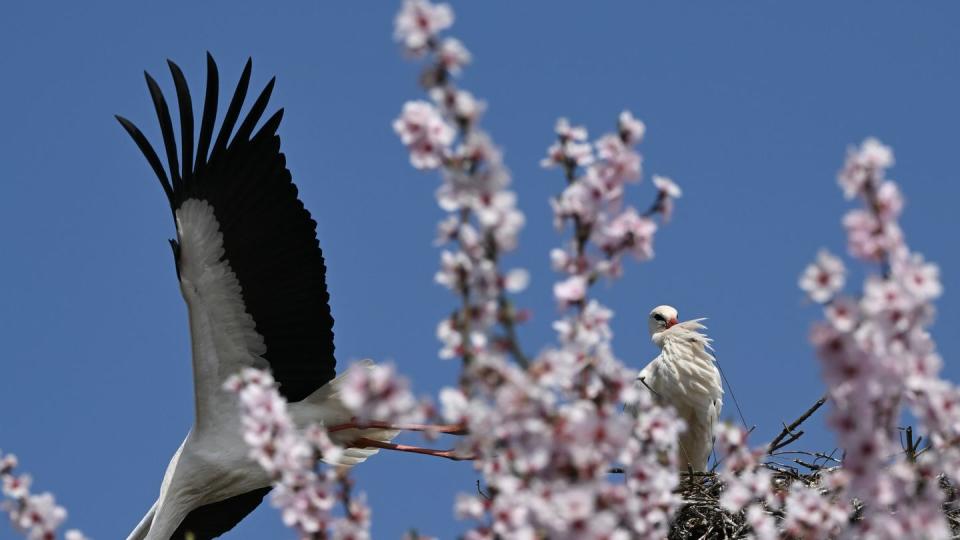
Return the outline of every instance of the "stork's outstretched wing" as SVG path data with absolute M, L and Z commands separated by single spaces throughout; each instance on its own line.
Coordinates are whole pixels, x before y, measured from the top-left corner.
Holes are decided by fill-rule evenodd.
M 284 397 L 289 401 L 301 400 L 335 377 L 333 326 L 325 280 L 325 264 L 316 236 L 316 224 L 297 196 L 276 132 L 282 116 L 282 109 L 274 114 L 255 132 L 275 83 L 270 81 L 235 130 L 250 81 L 251 63 L 248 59 L 219 131 L 214 134 L 219 84 L 217 66 L 207 54 L 207 85 L 196 149 L 191 95 L 180 68 L 168 61 L 176 89 L 180 126 L 180 152 L 167 102 L 152 76 L 145 74 L 160 125 L 168 171 L 142 132 L 131 121 L 117 117 L 150 163 L 167 197 L 177 225 L 177 240 L 171 240 L 181 289 L 188 307 L 192 344 L 196 407 L 195 434 L 214 434 L 219 429 L 239 429 L 235 400 L 226 398 L 222 386 L 225 379 L 245 366 L 270 367 Z M 252 510 L 264 493 L 257 493 L 238 503 Z M 215 527 L 229 529 L 236 521 Z

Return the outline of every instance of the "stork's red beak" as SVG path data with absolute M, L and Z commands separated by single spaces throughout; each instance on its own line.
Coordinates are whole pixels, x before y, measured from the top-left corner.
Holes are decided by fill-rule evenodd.
M 676 318 L 672 318 L 666 323 L 666 327 L 669 328 L 677 324 L 678 324 L 678 320 Z

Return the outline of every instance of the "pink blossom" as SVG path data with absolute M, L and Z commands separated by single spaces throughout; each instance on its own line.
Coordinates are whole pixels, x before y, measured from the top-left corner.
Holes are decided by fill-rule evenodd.
M 850 297 L 844 296 L 838 296 L 825 306 L 825 313 L 827 320 L 831 323 L 834 328 L 840 332 L 847 333 L 855 329 L 859 321 L 860 316 L 858 303 Z
M 53 495 L 49 493 L 43 493 L 36 495 L 29 495 L 21 499 L 23 507 L 12 511 L 11 516 L 16 527 L 28 533 L 28 538 L 35 539 L 52 538 L 55 530 L 66 520 L 67 512 L 63 507 L 57 505 Z
M 785 532 L 792 537 L 813 540 L 835 538 L 846 525 L 849 519 L 849 515 L 852 509 L 846 504 L 838 504 L 826 497 L 817 490 L 797 482 L 791 485 L 784 504 L 786 517 L 782 526 Z
M 529 284 L 530 280 L 529 272 L 524 269 L 513 269 L 504 276 L 504 289 L 512 293 L 521 292 L 526 289 Z
M 28 496 L 30 492 L 30 488 L 32 481 L 30 475 L 24 475 L 16 476 L 10 474 L 2 476 L 2 491 L 5 496 L 15 499 L 20 499 Z
M 558 137 L 558 141 L 550 146 L 547 151 L 547 156 L 541 162 L 541 166 L 547 168 L 558 165 L 568 167 L 586 166 L 594 162 L 593 148 L 587 141 L 587 130 L 582 126 L 571 126 L 566 118 L 559 118 L 556 123 L 555 131 Z
M 845 284 L 846 268 L 841 260 L 824 249 L 818 251 L 817 260 L 806 268 L 799 281 L 800 288 L 807 293 L 812 300 L 819 303 L 824 303 L 830 300 Z
M 348 518 L 337 518 L 331 513 L 337 501 L 336 491 L 337 473 L 331 468 L 315 470 L 314 455 L 321 455 L 323 460 L 333 461 L 342 453 L 342 449 L 332 442 L 323 427 L 315 425 L 308 428 L 303 435 L 298 432 L 288 412 L 286 402 L 277 391 L 275 381 L 268 372 L 248 368 L 226 380 L 224 388 L 238 395 L 245 440 L 250 447 L 250 457 L 260 464 L 275 482 L 271 503 L 280 510 L 283 522 L 297 531 L 301 538 L 311 538 L 321 532 L 343 530 L 348 526 L 341 521 Z M 357 399 L 355 394 L 369 388 L 382 391 L 385 387 L 365 379 L 360 385 L 354 381 L 353 387 L 347 390 L 348 401 L 359 402 L 358 409 L 362 414 L 366 399 Z M 349 525 L 356 535 L 368 521 Z
M 554 289 L 554 296 L 559 303 L 563 306 L 573 303 L 579 302 L 583 300 L 586 292 L 587 284 L 587 280 L 584 276 L 578 275 L 574 275 L 561 282 L 555 284 Z
M 877 209 L 880 217 L 885 220 L 897 219 L 901 213 L 904 205 L 903 197 L 896 183 L 888 180 L 881 183 L 876 189 L 876 199 Z
M 943 290 L 939 277 L 939 269 L 937 265 L 925 262 L 922 256 L 916 255 L 899 264 L 897 272 L 901 278 L 902 288 L 918 302 L 927 302 L 937 299 L 942 294 Z
M 556 321 L 553 326 L 558 333 L 561 342 L 568 343 L 576 342 L 585 347 L 592 347 L 604 342 L 608 342 L 612 337 L 612 332 L 609 326 L 609 322 L 612 318 L 613 312 L 595 300 L 590 300 L 580 315 L 576 317 L 567 318 Z
M 661 176 L 654 175 L 652 180 L 657 189 L 661 192 L 664 193 L 667 198 L 678 198 L 682 196 L 682 192 L 678 185 L 669 178 Z
M 566 219 L 577 219 L 583 224 L 592 224 L 597 218 L 599 214 L 601 201 L 599 193 L 591 189 L 585 182 L 573 182 L 566 187 L 558 199 L 552 199 L 551 204 L 554 214 L 554 224 L 558 229 L 562 227 L 563 223 Z
M 561 117 L 556 122 L 555 127 L 555 131 L 561 141 L 571 140 L 569 141 L 583 142 L 587 140 L 588 134 L 586 128 L 582 126 L 572 126 L 566 118 Z
M 446 38 L 441 43 L 437 53 L 440 64 L 450 73 L 457 74 L 471 61 L 471 55 L 464 45 L 457 38 Z
M 431 89 L 429 93 L 434 102 L 447 114 L 462 123 L 471 123 L 476 122 L 485 109 L 485 104 L 477 99 L 469 91 L 448 87 L 436 87 Z
M 894 221 L 882 222 L 876 216 L 867 210 L 853 209 L 844 216 L 843 223 L 848 235 L 848 247 L 850 254 L 858 258 L 870 261 L 880 261 L 887 255 L 898 252 L 903 239 L 899 226 Z
M 678 185 L 670 179 L 662 176 L 654 175 L 652 180 L 658 191 L 658 207 L 663 217 L 664 222 L 669 222 L 672 216 L 674 204 L 673 200 L 682 196 L 682 192 Z
M 461 390 L 447 387 L 441 390 L 440 395 L 440 402 L 445 420 L 450 423 L 462 423 L 466 421 L 469 410 L 469 401 Z
M 848 197 L 858 196 L 864 207 L 849 212 L 844 220 L 852 254 L 866 262 L 879 263 L 879 272 L 867 276 L 859 302 L 841 295 L 825 309 L 828 322 L 816 323 L 810 336 L 820 358 L 833 407 L 829 420 L 844 451 L 843 470 L 829 478 L 832 500 L 841 502 L 854 497 L 871 502 L 863 507 L 861 521 L 849 526 L 849 508 L 825 500 L 816 492 L 795 487 L 787 497 L 785 526 L 791 535 L 818 538 L 839 536 L 873 538 L 944 537 L 950 535 L 941 510 L 943 495 L 934 479 L 938 471 L 946 471 L 953 481 L 960 476 L 960 453 L 950 448 L 960 433 L 960 396 L 952 386 L 938 378 L 941 360 L 926 328 L 932 321 L 934 299 L 942 293 L 937 268 L 910 251 L 896 219 L 902 210 L 902 198 L 896 184 L 884 179 L 885 169 L 894 163 L 891 150 L 870 138 L 859 149 L 850 151 L 839 179 Z M 902 414 L 901 403 L 909 404 L 914 415 L 922 421 L 933 444 L 915 463 L 906 462 L 894 429 Z
M 563 272 L 569 272 L 572 270 L 573 258 L 567 251 L 559 248 L 553 248 L 550 252 L 551 267 L 556 271 Z
M 0 451 L 0 475 L 5 475 L 10 474 L 12 470 L 18 466 L 18 461 L 16 456 L 12 454 L 8 454 L 4 455 Z
M 463 355 L 466 351 L 477 352 L 483 350 L 488 346 L 488 338 L 482 328 L 468 330 L 466 333 L 467 343 L 464 342 L 464 332 L 460 330 L 452 319 L 447 318 L 440 321 L 437 327 L 436 334 L 438 339 L 443 345 L 439 353 L 440 358 L 445 359 L 450 359 Z
M 437 33 L 451 26 L 453 22 L 453 12 L 448 4 L 434 4 L 426 0 L 404 0 L 403 7 L 395 19 L 395 38 L 402 43 L 407 51 L 414 54 L 421 54 Z
M 640 120 L 635 118 L 629 110 L 625 110 L 619 114 L 618 123 L 618 129 L 621 139 L 627 144 L 635 145 L 641 142 L 646 130 L 645 124 Z
M 656 222 L 646 217 L 640 216 L 634 208 L 627 208 L 597 231 L 596 241 L 601 248 L 608 252 L 615 252 L 621 250 L 626 250 L 632 253 L 637 260 L 644 261 L 653 258 L 653 237 L 657 229 Z
M 400 117 L 395 120 L 393 124 L 394 131 L 400 136 L 401 142 L 407 146 L 411 153 L 410 159 L 413 166 L 419 169 L 432 169 L 441 165 L 443 158 L 454 138 L 454 131 L 441 116 L 434 106 L 424 101 L 408 101 L 404 106 Z
M 602 160 L 597 165 L 598 176 L 607 186 L 613 186 L 628 182 L 640 180 L 642 161 L 641 156 L 631 148 L 625 144 L 619 136 L 608 134 L 600 138 L 595 144 L 598 157 Z
M 545 168 L 550 168 L 557 165 L 564 166 L 587 166 L 594 162 L 593 147 L 587 143 L 578 142 L 573 140 L 565 140 L 567 141 L 553 143 L 547 150 L 547 156 L 541 160 L 540 165 Z
M 374 364 L 370 361 L 353 363 L 345 375 L 346 379 L 341 388 L 340 396 L 343 403 L 353 414 L 358 422 L 376 421 L 392 423 L 402 423 L 417 422 L 421 420 L 416 400 L 410 391 L 408 380 L 398 374 L 392 364 Z
M 32 540 L 46 540 L 56 538 L 56 531 L 67 518 L 67 511 L 57 504 L 53 495 L 47 492 L 36 494 L 31 493 L 32 478 L 27 474 L 15 475 L 14 472 L 19 463 L 15 455 L 0 453 L 0 491 L 10 500 L 0 502 L 0 509 L 8 514 L 14 529 Z M 70 530 L 65 533 L 68 540 L 84 540 L 84 536 L 78 530 Z
M 886 169 L 892 166 L 894 162 L 893 153 L 890 147 L 884 145 L 874 138 L 867 138 L 859 148 L 853 148 L 848 151 L 847 159 L 842 170 L 838 175 L 838 182 L 843 189 L 845 196 L 849 199 L 860 193 L 868 183 L 875 184 L 882 180 Z
M 455 252 L 444 250 L 441 255 L 441 269 L 435 274 L 435 281 L 440 284 L 454 291 L 460 291 L 467 286 L 469 280 L 473 269 L 473 263 L 466 253 L 460 252 Z

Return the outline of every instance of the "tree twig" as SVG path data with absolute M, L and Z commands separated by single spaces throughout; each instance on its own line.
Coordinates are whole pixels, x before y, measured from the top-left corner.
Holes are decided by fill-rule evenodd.
M 776 451 L 797 440 L 803 435 L 803 431 L 797 432 L 794 431 L 823 405 L 827 400 L 827 396 L 825 395 L 819 399 L 804 413 L 790 424 L 785 426 L 779 435 L 774 438 L 769 445 L 767 453 L 769 455 Z

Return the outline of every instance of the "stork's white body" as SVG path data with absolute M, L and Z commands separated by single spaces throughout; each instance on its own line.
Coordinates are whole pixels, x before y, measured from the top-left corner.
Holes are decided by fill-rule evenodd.
M 651 320 L 652 341 L 661 349 L 661 354 L 642 369 L 638 377 L 637 385 L 641 391 L 652 391 L 659 402 L 674 407 L 678 415 L 686 423 L 686 429 L 679 435 L 679 466 L 682 471 L 690 466 L 696 471 L 705 471 L 713 447 L 714 435 L 722 406 L 723 389 L 721 377 L 711 353 L 710 339 L 699 331 L 705 328 L 698 320 L 676 323 L 676 310 L 665 312 L 664 325 Z

